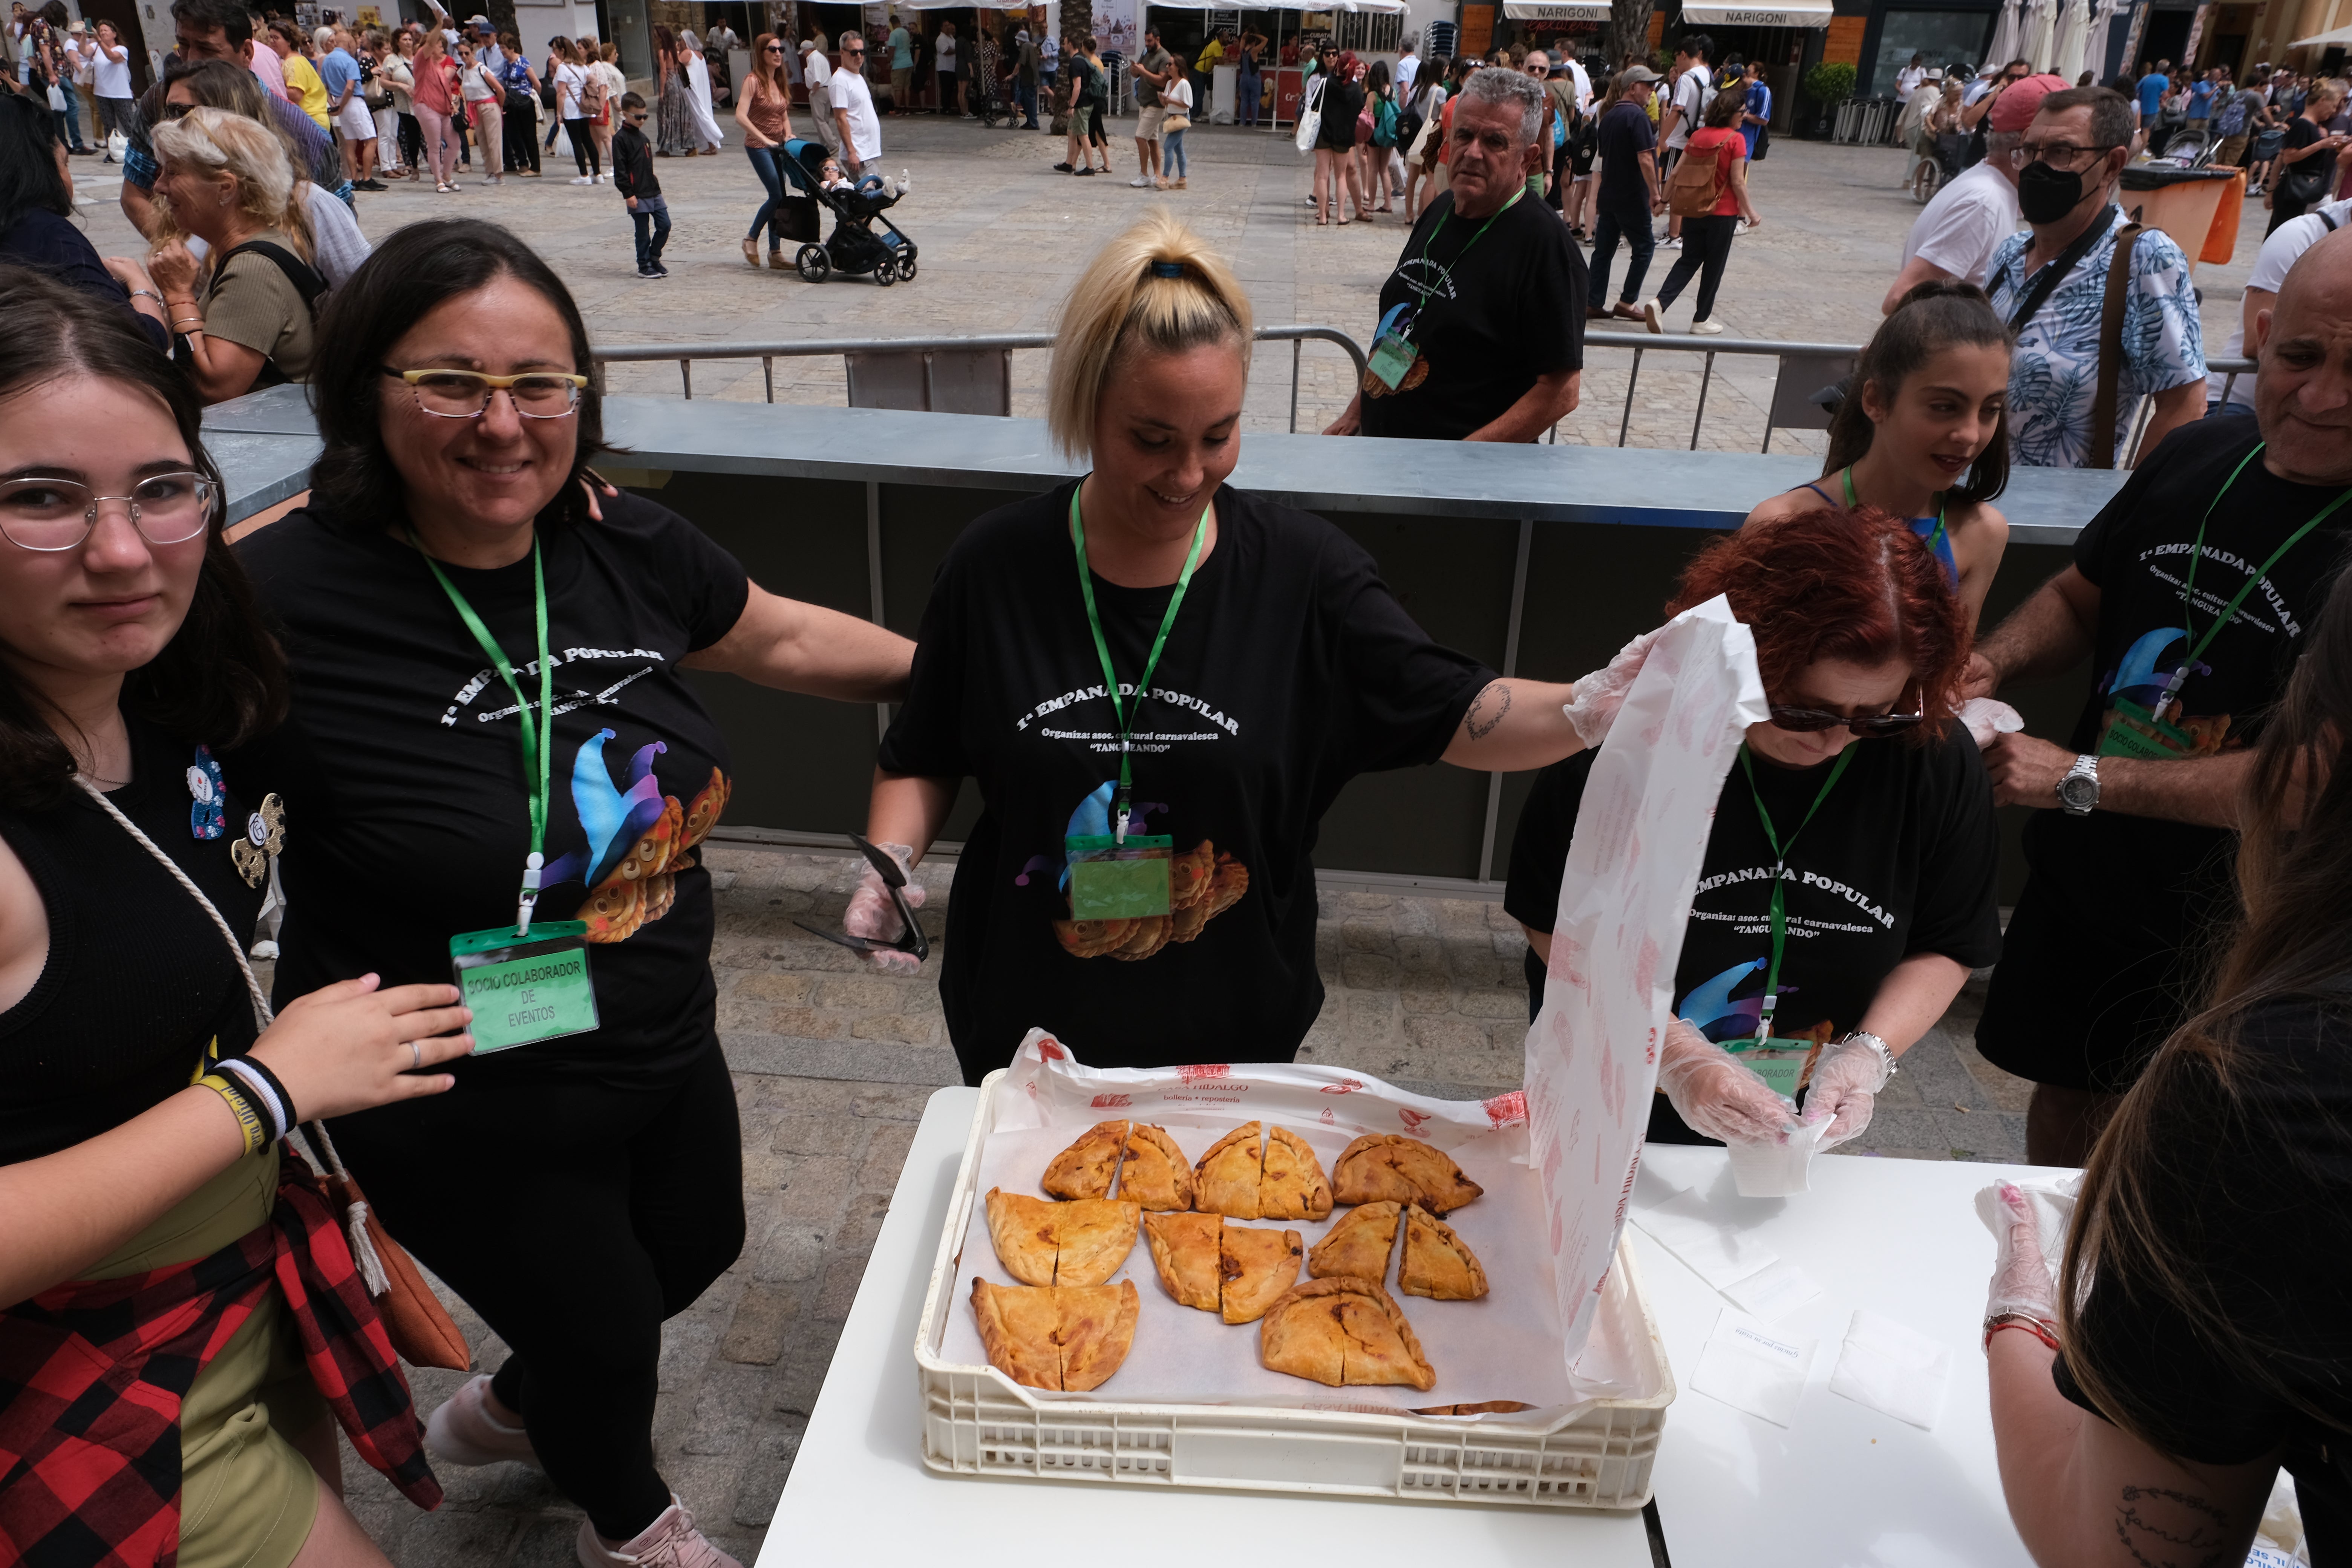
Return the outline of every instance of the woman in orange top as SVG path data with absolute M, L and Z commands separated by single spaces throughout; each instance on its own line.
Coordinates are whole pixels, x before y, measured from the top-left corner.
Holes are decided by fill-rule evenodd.
M 1644 304 L 1643 314 L 1650 332 L 1663 333 L 1662 314 L 1696 274 L 1700 280 L 1696 316 L 1690 331 L 1697 335 L 1714 335 L 1724 330 L 1711 316 L 1739 221 L 1744 218 L 1751 228 L 1760 223 L 1747 190 L 1747 142 L 1739 126 L 1746 104 L 1744 85 L 1737 84 L 1714 97 L 1703 112 L 1703 129 L 1693 134 L 1683 154 L 1682 164 L 1696 164 L 1712 159 L 1717 169 L 1718 197 L 1704 216 L 1683 216 L 1684 246 L 1658 295 Z
M 767 195 L 741 244 L 747 264 L 759 266 L 758 236 L 764 226 L 769 235 L 769 267 L 782 271 L 789 268 L 782 253 L 782 207 L 787 193 L 780 161 L 789 156 L 784 144 L 794 136 L 791 115 L 791 90 L 785 72 L 786 45 L 777 35 L 763 32 L 753 41 L 751 68 L 742 92 L 738 94 L 733 116 L 745 133 L 747 155 Z

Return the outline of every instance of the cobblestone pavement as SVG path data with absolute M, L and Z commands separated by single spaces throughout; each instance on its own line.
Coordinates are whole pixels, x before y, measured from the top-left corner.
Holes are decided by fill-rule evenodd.
M 664 1475 L 719 1543 L 750 1563 L 762 1540 L 926 1101 L 936 1086 L 961 1081 L 947 1041 L 933 976 L 884 977 L 793 922 L 837 923 L 856 876 L 846 859 L 715 844 L 708 855 L 719 892 L 713 963 L 719 984 L 719 1022 L 742 1116 L 748 1244 L 739 1263 L 664 1332 L 655 1448 Z M 1329 994 L 1301 1058 L 1358 1069 L 1427 1092 L 1471 1098 L 1517 1086 L 1527 1006 L 1520 932 L 1495 903 L 1332 892 L 1322 897 L 1318 963 Z M 540 1476 L 524 1467 L 436 1468 L 448 1499 L 436 1513 L 420 1514 L 345 1450 L 353 1510 L 400 1568 L 563 1568 L 582 1516 Z M 1973 1048 L 1974 986 L 1906 1058 L 1853 1154 L 1929 1159 L 2021 1160 L 2025 1085 L 1985 1062 Z M 950 867 L 934 861 L 918 871 L 930 899 L 924 921 L 940 944 Z M 504 1349 L 460 1301 L 449 1300 L 485 1371 L 498 1365 Z M 411 1372 L 420 1408 L 429 1410 L 457 1388 L 460 1373 Z
M 729 124 L 730 145 L 714 155 L 657 163 L 676 226 L 667 257 L 674 277 L 656 283 L 635 278 L 627 215 L 609 187 L 572 187 L 571 162 L 544 159 L 542 178 L 510 177 L 496 189 L 467 174 L 455 196 L 409 184 L 360 198 L 361 222 L 373 237 L 429 216 L 472 214 L 509 225 L 549 257 L 576 293 L 599 342 L 751 342 L 1050 331 L 1066 289 L 1101 241 L 1155 204 L 1180 213 L 1234 263 L 1263 323 L 1326 323 L 1369 342 L 1378 292 L 1406 235 L 1401 213 L 1342 228 L 1316 228 L 1303 201 L 1312 172 L 1286 137 L 1228 127 L 1196 127 L 1189 135 L 1191 188 L 1163 195 L 1128 186 L 1136 168 L 1130 121 L 1111 122 L 1115 176 L 1078 181 L 1052 172 L 1064 142 L 1044 135 L 919 119 L 886 121 L 884 168 L 911 172 L 914 190 L 890 215 L 920 248 L 920 278 L 888 289 L 839 278 L 822 285 L 745 266 L 739 245 L 761 195 Z M 1849 344 L 1867 337 L 1917 207 L 1899 186 L 1907 155 L 1891 149 L 1847 147 L 1780 140 L 1751 176 L 1764 226 L 1738 241 L 1716 314 L 1733 336 Z M 1627 439 L 1633 446 L 1687 447 L 1701 379 L 1696 354 L 1645 354 Z M 1770 360 L 1717 358 L 1699 446 L 1752 451 L 1760 444 L 1774 371 Z M 1561 442 L 1614 445 L 1624 409 L 1629 352 L 1593 350 L 1580 408 L 1558 430 Z M 2267 215 L 2250 203 L 2234 262 L 2200 268 L 2209 346 L 2217 350 L 2235 317 Z M 1320 429 L 1352 395 L 1345 359 L 1335 348 L 1308 346 L 1301 360 L 1299 428 Z M 1289 424 L 1290 353 L 1269 344 L 1254 372 L 1247 427 L 1280 431 Z M 90 161 L 76 160 L 89 233 L 102 253 L 133 253 L 136 238 Z M 839 357 L 777 360 L 777 399 L 838 405 L 846 399 Z M 757 362 L 697 367 L 696 396 L 758 399 L 765 394 Z M 1013 356 L 1013 411 L 1042 416 L 1047 356 L 1028 352 Z M 676 364 L 616 367 L 615 390 L 677 393 Z M 1816 432 L 1776 434 L 1774 450 L 1820 450 Z M 1654 294 L 1676 253 L 1659 250 L 1643 291 Z M 1670 333 L 1683 332 L 1696 295 L 1668 312 Z

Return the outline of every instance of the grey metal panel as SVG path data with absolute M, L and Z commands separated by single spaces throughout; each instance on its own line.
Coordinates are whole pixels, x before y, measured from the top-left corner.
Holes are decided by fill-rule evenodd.
M 1002 417 L 1010 416 L 1010 350 L 966 350 L 845 353 L 849 403 L 852 407 L 938 412 Z
M 205 434 L 205 447 L 221 471 L 226 490 L 225 516 L 231 525 L 298 495 L 310 485 L 310 472 L 323 446 L 313 435 L 261 435 L 208 431 Z
M 212 405 L 204 411 L 203 427 L 208 437 L 214 431 L 310 436 L 316 434 L 316 423 L 309 400 L 307 385 L 289 383 Z
M 1853 373 L 1856 356 L 1850 354 L 1783 354 L 1780 361 L 1768 422 L 1772 428 L 1828 429 L 1830 412 L 1811 400 L 1816 393 Z

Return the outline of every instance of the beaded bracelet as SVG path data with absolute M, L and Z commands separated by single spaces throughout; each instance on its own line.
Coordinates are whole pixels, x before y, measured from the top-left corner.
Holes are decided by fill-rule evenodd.
M 257 1153 L 272 1142 L 265 1118 L 247 1100 L 241 1081 L 234 1082 L 217 1073 L 210 1073 L 196 1080 L 196 1086 L 214 1090 L 226 1102 L 236 1119 L 245 1144 L 244 1152 L 247 1155 Z

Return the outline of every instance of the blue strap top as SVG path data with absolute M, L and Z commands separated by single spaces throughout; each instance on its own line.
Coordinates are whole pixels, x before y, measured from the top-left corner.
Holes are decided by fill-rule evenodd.
M 1907 519 L 1915 533 L 1927 540 L 1943 568 L 1948 585 L 1958 588 L 1958 574 L 1948 531 L 1944 525 L 1943 518 L 1939 515 Z M 1834 510 L 1847 510 L 1839 501 L 1822 489 L 1818 484 L 1810 482 L 1804 487 L 1815 491 Z

